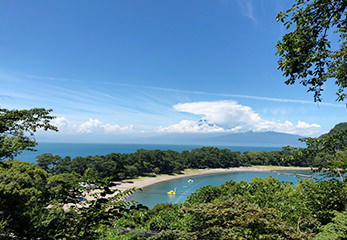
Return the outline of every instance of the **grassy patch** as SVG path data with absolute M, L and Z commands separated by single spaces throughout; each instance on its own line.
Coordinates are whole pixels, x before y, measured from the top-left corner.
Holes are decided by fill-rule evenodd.
M 203 170 L 197 169 L 185 169 L 183 172 L 183 174 L 196 174 L 201 172 Z

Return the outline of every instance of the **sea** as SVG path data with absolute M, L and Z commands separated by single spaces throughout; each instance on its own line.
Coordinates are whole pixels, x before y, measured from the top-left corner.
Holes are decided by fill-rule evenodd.
M 153 150 L 159 149 L 160 150 L 171 150 L 179 152 L 186 151 L 184 150 L 190 151 L 193 149 L 204 147 L 203 145 L 176 145 L 154 144 L 121 144 L 99 143 L 39 143 L 35 151 L 24 151 L 13 159 L 18 160 L 32 162 L 36 162 L 36 156 L 45 153 L 50 153 L 54 155 L 58 155 L 64 157 L 68 156 L 72 158 L 79 156 L 83 157 L 99 155 L 106 155 L 112 153 L 133 153 L 140 149 Z M 246 152 L 247 151 L 254 151 L 259 152 L 264 151 L 281 150 L 281 147 L 270 147 L 248 146 L 213 146 L 223 149 L 229 149 L 232 151 Z

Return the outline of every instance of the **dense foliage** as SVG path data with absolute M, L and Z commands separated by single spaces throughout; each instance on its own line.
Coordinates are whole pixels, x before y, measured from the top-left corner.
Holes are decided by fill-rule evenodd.
M 157 239 L 311 239 L 315 237 L 319 239 L 342 239 L 346 234 L 346 218 L 347 188 L 345 183 L 334 179 L 324 181 L 302 180 L 295 187 L 288 183 L 281 182 L 271 176 L 265 179 L 255 177 L 251 182 L 243 181 L 239 182 L 229 181 L 218 187 L 206 186 L 198 190 L 187 198 L 186 202 L 182 204 L 159 204 L 150 210 L 141 206 L 132 205 L 120 200 L 134 190 L 123 193 L 113 188 L 113 184 L 108 179 L 102 180 L 96 177 L 90 169 L 82 178 L 75 175 L 66 173 L 53 175 L 31 163 L 15 161 L 6 161 L 0 168 L 1 183 L 0 188 L 1 201 L 0 228 L 0 238 L 7 239 L 14 235 L 21 238 L 64 239 L 144 239 L 148 238 Z M 81 202 L 81 198 L 95 195 L 87 201 Z M 93 185 L 93 190 L 87 187 Z
M 53 175 L 38 167 L 31 163 L 10 160 L 3 162 L 0 166 L 0 239 L 9 239 L 13 238 L 26 239 L 96 239 L 99 234 L 99 230 L 100 226 L 109 226 L 114 220 L 119 218 L 125 212 L 132 210 L 142 208 L 142 205 L 135 207 L 132 202 L 125 202 L 124 198 L 135 191 L 135 189 L 130 189 L 126 191 L 122 192 L 114 188 L 115 184 L 107 179 L 99 179 L 94 176 L 92 172 L 87 171 L 85 175 L 81 177 L 71 174 L 63 174 Z M 93 189 L 88 187 L 93 185 Z
M 316 171 L 324 171 L 327 175 L 334 176 L 339 176 L 342 182 L 344 178 L 344 175 L 347 171 L 347 129 L 340 128 L 341 130 L 334 129 L 327 134 L 325 134 L 317 138 L 303 138 L 298 140 L 306 143 L 306 148 L 300 148 L 286 147 L 285 149 L 290 155 L 289 159 L 301 159 L 304 157 L 317 160 L 316 163 L 318 167 Z
M 291 166 L 315 166 L 315 163 L 304 157 L 293 160 L 286 157 L 286 152 L 282 151 L 254 152 L 246 152 L 242 154 L 239 152 L 233 152 L 228 149 L 220 149 L 216 147 L 204 147 L 190 151 L 184 151 L 181 153 L 170 150 L 165 151 L 157 150 L 148 150 L 142 149 L 130 154 L 113 153 L 103 156 L 99 156 L 77 157 L 73 159 L 69 157 L 63 158 L 57 155 L 48 154 L 44 154 L 37 156 L 37 165 L 47 171 L 53 174 L 70 173 L 75 173 L 82 176 L 86 169 L 93 169 L 96 176 L 100 178 L 111 177 L 114 179 L 121 179 L 154 174 L 170 174 L 179 173 L 183 170 L 189 168 L 199 169 L 204 168 L 225 168 L 256 165 Z
M 24 236 L 33 237 L 32 233 L 40 230 L 41 218 L 46 210 L 45 208 L 51 197 L 47 184 L 49 180 L 49 174 L 45 171 L 27 162 L 12 161 L 14 162 L 4 162 L 0 168 L 0 201 L 1 219 L 5 225 L 4 228 L 6 231 L 15 233 L 19 236 Z
M 326 134 L 329 135 L 336 131 L 340 131 L 347 130 L 347 122 L 342 122 L 337 124 Z M 324 133 L 323 136 L 325 135 Z
M 323 84 L 329 79 L 334 79 L 337 87 L 337 101 L 344 101 L 347 96 L 346 90 L 347 84 L 347 17 L 347 0 L 296 0 L 295 4 L 285 12 L 280 12 L 277 17 L 277 21 L 284 23 L 284 26 L 291 31 L 284 35 L 282 39 L 277 45 L 278 50 L 277 54 L 281 57 L 278 63 L 278 68 L 282 70 L 286 79 L 285 84 L 293 84 L 297 82 L 308 88 L 308 91 L 314 92 L 314 101 L 321 101 L 321 93 L 323 90 Z
M 40 108 L 35 108 L 27 110 L 12 110 L 4 109 L 0 108 L 0 160 L 7 158 L 13 159 L 16 155 L 20 153 L 24 150 L 34 151 L 34 148 L 37 144 L 33 136 L 38 129 L 49 130 L 57 131 L 57 128 L 50 124 L 50 121 L 55 118 L 49 114 L 53 110 L 48 110 Z

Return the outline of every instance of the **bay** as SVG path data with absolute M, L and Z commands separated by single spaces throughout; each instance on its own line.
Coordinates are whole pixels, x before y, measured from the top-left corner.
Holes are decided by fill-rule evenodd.
M 281 181 L 288 182 L 296 185 L 300 179 L 303 179 L 303 177 L 292 175 L 282 174 L 270 172 L 230 172 L 226 173 L 221 173 L 202 175 L 192 177 L 188 177 L 162 182 L 143 188 L 143 191 L 132 194 L 127 200 L 129 201 L 134 200 L 152 209 L 157 203 L 170 203 L 174 204 L 182 202 L 183 203 L 187 197 L 200 188 L 208 185 L 217 186 L 221 185 L 230 180 L 237 181 L 251 181 L 255 177 L 265 178 L 269 176 L 273 176 Z M 293 173 L 295 172 L 299 174 L 312 175 L 311 171 L 302 171 L 281 171 L 284 173 Z M 168 191 L 176 189 L 176 195 L 171 195 L 167 194 Z M 188 182 L 189 178 L 193 180 L 193 182 Z
M 45 153 L 50 153 L 64 157 L 68 156 L 72 158 L 79 156 L 83 157 L 99 155 L 106 155 L 112 153 L 135 153 L 138 149 L 157 150 L 155 149 L 164 150 L 171 150 L 181 152 L 185 150 L 190 151 L 193 149 L 198 148 L 205 147 L 202 145 L 177 145 L 155 144 L 121 144 L 99 143 L 39 143 L 37 147 L 35 152 L 25 151 L 21 154 L 15 157 L 16 161 L 17 160 L 32 162 L 36 162 L 36 156 Z M 270 147 L 248 146 L 214 146 L 222 149 L 226 148 L 232 151 L 238 151 L 242 152 L 251 151 L 261 151 L 282 150 L 278 147 Z

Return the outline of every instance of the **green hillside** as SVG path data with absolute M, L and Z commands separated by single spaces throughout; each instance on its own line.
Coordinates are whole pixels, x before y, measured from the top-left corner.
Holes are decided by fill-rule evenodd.
M 343 122 L 336 124 L 328 133 L 321 135 L 323 136 L 327 135 L 331 135 L 332 134 L 334 130 L 340 131 L 345 130 L 347 130 L 347 122 Z

